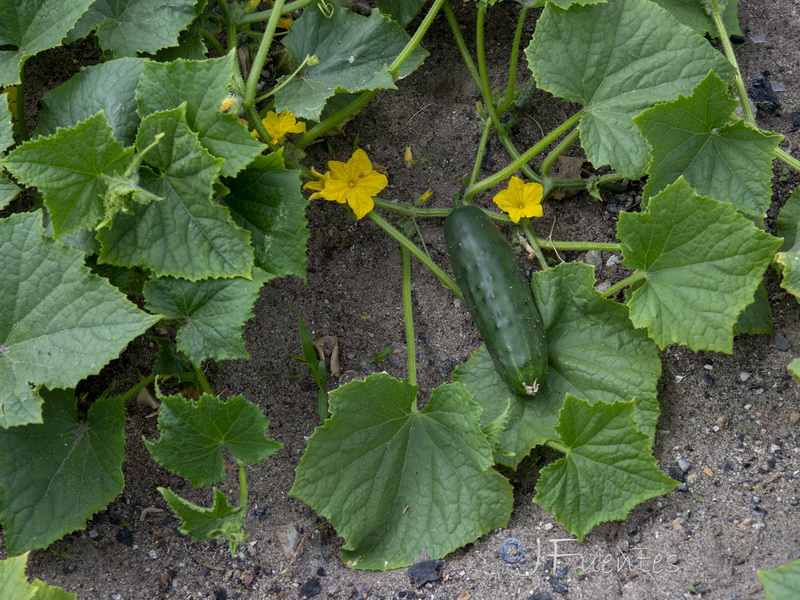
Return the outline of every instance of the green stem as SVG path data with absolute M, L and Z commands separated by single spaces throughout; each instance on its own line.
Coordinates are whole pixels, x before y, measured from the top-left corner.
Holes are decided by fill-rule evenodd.
M 550 169 L 559 156 L 561 156 L 578 137 L 579 135 L 579 130 L 575 128 L 543 159 L 540 170 L 543 177 L 549 177 Z
M 389 65 L 388 70 L 391 75 L 396 79 L 400 69 L 413 52 L 419 45 L 445 1 L 446 0 L 435 0 L 434 4 L 431 6 L 422 22 L 404 48 L 393 62 Z
M 246 515 L 246 509 L 248 501 L 248 493 L 246 473 L 246 464 L 241 459 L 237 459 L 240 490 L 240 504 L 239 506 L 242 510 L 243 515 Z
M 151 373 L 151 374 L 144 378 L 138 383 L 131 388 L 126 392 L 119 397 L 122 402 L 123 403 L 138 393 L 142 389 L 154 381 L 155 381 L 156 377 L 155 373 Z
M 568 251 L 588 251 L 592 250 L 609 251 L 621 251 L 622 245 L 618 243 L 590 242 L 574 241 L 553 241 L 548 239 L 538 238 L 536 240 L 539 245 L 557 250 Z
M 411 292 L 411 265 L 409 252 L 405 247 L 401 246 L 402 280 L 402 294 L 403 310 L 407 350 L 408 372 L 408 381 L 411 385 L 416 386 L 416 356 Z
M 467 68 L 477 88 L 481 90 L 481 78 L 467 47 L 460 29 L 460 26 L 448 0 L 444 5 L 444 12 L 453 35 L 458 49 Z
M 264 126 L 260 116 L 254 105 L 244 107 L 250 121 L 250 123 L 264 142 L 268 144 L 271 142 L 271 138 Z
M 194 365 L 195 373 L 197 381 L 202 389 L 202 391 L 210 395 L 213 395 L 213 392 L 203 371 L 202 372 L 202 367 L 198 365 Z
M 569 454 L 569 448 L 565 446 L 561 443 L 554 440 L 547 440 L 546 445 L 556 450 L 565 454 Z
M 527 240 L 533 249 L 542 270 L 548 270 L 549 266 L 546 261 L 540 247 L 539 240 L 535 235 L 531 228 L 529 219 L 526 219 L 521 222 L 521 226 Z
M 796 171 L 800 172 L 800 161 L 780 148 L 776 148 L 774 152 L 775 156 Z
M 439 217 L 443 218 L 448 216 L 453 209 L 436 209 L 416 207 L 409 204 L 401 204 L 388 201 L 378 198 L 374 198 L 376 207 L 398 213 L 406 216 L 415 217 Z
M 225 56 L 226 53 L 224 48 L 213 34 L 201 28 L 200 31 L 201 35 L 217 52 L 221 56 Z
M 630 276 L 613 285 L 604 292 L 603 291 L 603 296 L 607 298 L 613 295 L 620 290 L 646 277 L 645 271 L 636 271 Z
M 306 55 L 303 61 L 291 75 L 283 81 L 277 86 L 273 88 L 268 92 L 255 100 L 256 104 L 275 94 L 288 84 L 305 66 L 309 61 L 312 57 L 312 55 Z
M 582 118 L 585 111 L 581 110 L 563 123 L 531 148 L 517 158 L 510 164 L 506 167 L 493 175 L 469 187 L 465 193 L 465 199 L 470 198 L 476 194 L 485 190 L 503 181 L 512 175 L 519 169 L 561 136 L 566 133 Z
M 233 20 L 229 5 L 228 4 L 228 0 L 218 0 L 217 4 L 223 16 L 228 37 L 227 42 L 228 47 L 226 51 L 229 51 L 236 48 L 236 34 L 237 30 L 235 22 Z M 227 53 L 223 51 L 223 55 Z
M 371 220 L 405 248 L 413 255 L 436 276 L 443 285 L 455 293 L 459 298 L 463 300 L 463 296 L 460 289 L 454 280 L 450 277 L 406 236 L 373 210 L 366 214 Z
M 484 127 L 476 155 L 475 161 L 469 182 L 469 185 L 473 185 L 480 175 L 481 165 L 483 161 L 488 140 L 491 132 L 492 123 L 487 119 L 484 124 Z
M 270 19 L 276 8 L 273 8 L 255 13 L 241 16 L 237 21 L 238 25 L 243 25 L 263 21 Z M 287 4 L 281 9 L 280 16 L 293 12 L 302 8 L 312 3 L 315 0 L 297 0 Z
M 251 69 L 246 82 L 244 100 L 244 105 L 246 109 L 252 107 L 255 103 L 257 85 L 259 80 L 271 45 L 273 40 L 278 21 L 281 16 L 285 0 L 274 0 L 274 6 L 271 14 L 266 26 L 263 37 L 260 42 L 256 56 L 253 61 Z M 226 0 L 220 0 L 221 3 Z
M 497 108 L 498 113 L 503 114 L 513 103 L 516 86 L 517 66 L 522 33 L 525 19 L 530 8 L 529 4 L 523 4 L 518 20 L 513 43 L 512 52 L 510 60 L 508 84 L 505 99 Z
M 505 127 L 500 120 L 495 109 L 491 96 L 491 87 L 488 77 L 488 73 L 485 56 L 485 44 L 484 40 L 485 20 L 485 15 L 489 4 L 479 3 L 476 27 L 476 48 L 478 68 L 480 79 L 480 90 L 487 113 L 492 122 L 493 126 L 500 136 L 507 136 Z
M 712 16 L 718 35 L 726 56 L 734 69 L 734 81 L 739 99 L 746 121 L 753 125 L 756 125 L 755 117 L 750 104 L 745 84 L 731 43 L 722 16 L 720 7 L 717 0 L 711 0 L 712 8 Z

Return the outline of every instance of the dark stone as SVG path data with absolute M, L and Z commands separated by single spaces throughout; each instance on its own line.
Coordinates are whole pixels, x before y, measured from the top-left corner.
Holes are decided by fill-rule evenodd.
M 541 592 L 532 595 L 527 598 L 526 600 L 551 600 L 551 596 L 549 593 L 545 592 Z
M 560 580 L 561 579 L 566 575 L 569 569 L 569 565 L 564 565 L 557 570 L 555 574 L 555 578 Z
M 312 577 L 304 583 L 300 590 L 299 594 L 301 598 L 304 597 L 308 598 L 316 595 L 321 592 L 321 587 L 319 579 L 316 577 Z
M 132 547 L 134 542 L 134 538 L 133 533 L 130 529 L 123 527 L 117 531 L 116 536 L 116 541 L 127 545 Z
M 430 560 L 418 563 L 412 566 L 408 569 L 408 573 L 411 578 L 413 583 L 416 588 L 420 588 L 427 583 L 436 581 L 441 577 L 441 573 L 444 562 L 443 560 Z
M 568 593 L 568 589 L 566 585 L 554 579 L 550 580 L 550 584 L 553 589 L 553 591 L 560 594 L 564 594 Z
M 779 334 L 775 336 L 774 341 L 775 348 L 779 350 L 784 352 L 788 351 L 792 347 L 790 342 L 783 335 Z
M 319 577 L 323 577 L 327 575 L 327 574 L 324 568 L 323 567 L 319 567 L 317 570 L 316 575 Z
M 703 385 L 707 387 L 711 387 L 714 383 L 714 379 L 713 378 L 710 374 L 706 373 L 704 373 L 702 377 L 702 381 Z
M 215 600 L 227 600 L 228 596 L 228 592 L 227 592 L 226 588 L 220 588 L 213 591 L 214 597 Z
M 747 40 L 744 36 L 733 34 L 732 33 L 729 37 L 730 42 L 733 44 L 743 44 L 747 42 Z
M 756 76 L 753 81 L 753 87 L 747 89 L 748 95 L 752 99 L 756 106 L 757 110 L 769 113 L 775 113 L 782 105 L 781 101 L 773 89 L 771 84 L 764 76 Z
M 685 474 L 679 467 L 675 466 L 670 466 L 668 469 L 668 473 L 669 477 L 677 481 L 681 482 L 685 481 Z

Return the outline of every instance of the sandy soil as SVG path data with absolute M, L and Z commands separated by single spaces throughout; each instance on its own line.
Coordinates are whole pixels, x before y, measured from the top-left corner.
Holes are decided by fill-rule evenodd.
M 344 377 L 363 377 L 376 367 L 364 361 L 389 345 L 397 350 L 377 366 L 400 378 L 406 375 L 400 288 L 400 260 L 397 245 L 367 220 L 357 222 L 338 205 L 317 200 L 307 210 L 311 235 L 307 285 L 295 278 L 267 283 L 244 334 L 252 359 L 205 366 L 213 388 L 221 395 L 243 394 L 260 405 L 271 422 L 271 435 L 286 445 L 270 459 L 249 469 L 251 507 L 248 522 L 250 538 L 232 559 L 224 542 L 198 542 L 177 533 L 177 520 L 168 512 L 146 511 L 148 507 L 166 508 L 155 487 L 168 486 L 196 502 L 208 502 L 211 495 L 158 467 L 140 439 L 155 436 L 155 420 L 144 407 L 130 403 L 124 492 L 82 530 L 31 556 L 29 574 L 78 594 L 84 600 L 297 598 L 318 586 L 318 598 L 530 599 L 642 599 L 698 597 L 723 600 L 764 598 L 755 571 L 779 566 L 800 556 L 799 508 L 800 426 L 790 415 L 800 410 L 800 388 L 784 367 L 800 350 L 800 325 L 797 304 L 768 272 L 767 285 L 774 312 L 775 332 L 790 342 L 786 351 L 773 335 L 740 336 L 733 356 L 670 347 L 662 351 L 661 410 L 655 454 L 663 471 L 691 463 L 684 488 L 636 507 L 625 521 L 600 525 L 579 545 L 540 507 L 531 503 L 537 472 L 553 455 L 534 455 L 508 475 L 515 487 L 515 509 L 508 529 L 495 531 L 445 558 L 439 580 L 416 589 L 406 569 L 382 573 L 348 570 L 339 558 L 340 538 L 308 506 L 287 496 L 307 438 L 318 424 L 315 385 L 305 369 L 288 355 L 300 352 L 296 315 L 302 314 L 314 334 L 339 336 Z M 338 160 L 349 157 L 356 134 L 374 161 L 388 169 L 391 184 L 384 198 L 403 201 L 432 190 L 431 206 L 447 207 L 470 169 L 479 134 L 474 102 L 479 99 L 442 19 L 425 39 L 433 58 L 394 92 L 381 93 L 340 136 L 329 139 Z M 759 114 L 763 126 L 786 134 L 783 149 L 800 156 L 800 137 L 791 116 L 800 97 L 800 0 L 741 0 L 740 23 L 746 35 L 764 34 L 766 42 L 746 44 L 737 52 L 747 81 L 767 70 L 786 89 L 779 94 L 784 106 L 774 115 Z M 414 305 L 418 350 L 418 381 L 423 398 L 481 343 L 464 308 L 426 270 L 414 264 Z M 614 241 L 617 215 L 613 208 L 583 195 L 547 204 L 538 232 L 559 239 Z M 518 147 L 525 147 L 564 119 L 572 107 L 538 92 L 533 106 L 514 131 Z M 507 2 L 489 12 L 489 60 L 503 73 L 517 6 Z M 133 384 L 137 371 L 148 372 L 153 356 L 152 343 L 142 338 L 101 374 L 104 380 L 115 376 L 122 386 Z M 441 265 L 447 265 L 439 220 L 419 222 L 430 255 Z M 528 549 L 528 559 L 515 566 L 506 565 L 497 554 L 503 539 L 518 538 Z M 778 164 L 772 219 L 800 178 L 792 172 L 781 181 Z M 603 253 L 597 279 L 615 281 L 625 276 L 620 266 L 605 266 L 611 254 Z M 328 154 L 324 144 L 311 148 L 311 162 L 322 168 Z M 492 147 L 488 173 L 507 163 L 502 150 Z M 402 158 L 406 145 L 422 161 L 407 169 Z M 635 205 L 636 185 L 613 202 Z M 233 476 L 222 489 L 234 497 L 238 492 Z M 473 7 L 457 6 L 465 24 Z M 569 555 L 553 564 L 552 554 Z

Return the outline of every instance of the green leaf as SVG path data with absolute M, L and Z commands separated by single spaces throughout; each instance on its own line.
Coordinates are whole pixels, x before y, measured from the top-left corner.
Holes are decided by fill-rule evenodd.
M 234 221 L 241 227 L 251 232 L 251 238 L 255 251 L 255 263 L 274 277 L 296 275 L 305 280 L 307 259 L 306 244 L 309 237 L 305 215 L 307 203 L 300 190 L 301 185 L 298 171 L 288 171 L 281 168 L 247 168 L 234 179 L 225 181 L 231 192 L 225 199 L 225 204 L 231 209 Z
M 714 37 L 719 37 L 713 20 L 704 8 L 702 0 L 652 0 L 670 12 L 675 18 L 701 35 L 708 33 Z M 738 21 L 738 8 L 739 0 L 727 0 L 727 3 L 719 2 L 726 5 L 723 11 L 723 20 L 727 33 L 738 35 L 742 34 Z
M 358 568 L 384 570 L 412 564 L 420 553 L 438 559 L 495 528 L 507 526 L 512 506 L 512 489 L 507 480 L 492 469 L 492 447 L 479 426 L 480 410 L 461 384 L 442 385 L 434 390 L 425 409 L 419 412 L 415 407 L 416 387 L 378 372 L 361 381 L 353 381 L 329 393 L 331 416 L 309 439 L 307 450 L 297 469 L 295 482 L 290 494 L 306 502 L 320 515 L 330 520 L 339 535 L 346 540 L 341 557 L 351 565 Z
M 698 196 L 682 177 L 651 199 L 646 214 L 622 213 L 619 220 L 618 237 L 622 242 L 623 264 L 641 276 L 628 290 L 628 304 L 634 325 L 647 328 L 652 339 L 662 348 L 672 343 L 683 344 L 694 350 L 712 350 L 731 353 L 734 326 L 740 313 L 751 303 L 764 272 L 781 241 L 756 228 L 751 221 L 738 214 L 730 204 Z
M 137 58 L 124 58 L 90 66 L 84 68 L 66 82 L 45 94 L 41 100 L 43 109 L 35 130 L 35 135 L 51 135 L 56 133 L 58 127 L 69 128 L 103 111 L 116 139 L 127 146 L 132 145 L 141 119 L 136 111 L 137 107 L 134 96 L 135 90 L 142 72 L 144 61 Z
M 160 318 L 141 311 L 105 280 L 90 273 L 83 263 L 84 257 L 81 252 L 44 237 L 40 212 L 13 215 L 0 221 L 0 245 L 3 249 L 3 267 L 0 271 L 0 428 L 41 422 L 41 398 L 35 389 L 42 384 L 52 388 L 71 388 L 88 375 L 98 373 L 107 362 L 117 357 L 130 340 L 142 333 Z
M 3 173 L 0 173 L 0 209 L 4 208 L 17 197 L 21 190 L 8 176 Z
M 214 500 L 212 507 L 206 508 L 196 505 L 184 499 L 167 489 L 159 487 L 158 490 L 172 509 L 182 521 L 178 529 L 182 533 L 189 535 L 198 540 L 215 539 L 224 539 L 231 535 L 242 538 L 245 525 L 241 507 L 232 507 L 228 502 L 226 496 L 215 487 L 213 488 Z
M 645 208 L 646 201 L 682 176 L 701 195 L 731 203 L 738 211 L 763 217 L 770 204 L 773 153 L 784 136 L 777 134 L 768 134 L 750 127 L 741 120 L 731 122 L 737 102 L 730 97 L 727 85 L 712 72 L 693 91 L 689 97 L 680 96 L 674 101 L 659 105 L 633 118 L 651 148 L 651 160 L 648 169 L 649 178 L 643 193 Z
M 770 570 L 760 570 L 756 573 L 764 588 L 766 596 L 764 600 L 784 600 L 795 597 L 800 586 L 800 559 L 788 563 L 778 568 Z
M 95 29 L 100 46 L 105 50 L 110 50 L 116 58 L 123 57 L 134 57 L 139 52 L 154 53 L 162 48 L 177 45 L 179 31 L 187 28 L 195 16 L 194 6 L 198 0 L 170 0 L 166 3 L 162 0 L 95 0 L 77 23 L 69 36 L 73 39 L 84 37 Z
M 463 383 L 483 410 L 481 421 L 486 426 L 509 408 L 508 426 L 500 438 L 502 449 L 515 454 L 510 457 L 496 456 L 497 462 L 515 468 L 532 448 L 556 437 L 555 427 L 567 393 L 591 402 L 598 400 L 612 402 L 637 398 L 635 414 L 638 427 L 652 438 L 658 417 L 657 383 L 662 371 L 657 349 L 644 332 L 633 328 L 626 307 L 601 296 L 593 287 L 595 281 L 592 267 L 581 263 L 564 263 L 552 269 L 534 274 L 532 284 L 535 300 L 547 332 L 548 372 L 533 400 L 516 395 L 500 379 L 488 354 L 482 345 L 465 364 L 454 371 L 453 380 Z
M 797 358 L 790 363 L 787 368 L 796 380 L 800 381 L 800 358 Z
M 158 134 L 166 134 L 145 156 L 145 161 L 159 172 L 143 170 L 142 179 L 144 188 L 165 200 L 144 205 L 132 205 L 132 214 L 118 214 L 108 228 L 100 230 L 98 237 L 101 243 L 100 261 L 119 266 L 143 266 L 151 269 L 157 277 L 169 276 L 182 277 L 193 281 L 210 277 L 250 277 L 253 261 L 253 250 L 249 243 L 250 233 L 235 225 L 227 209 L 213 201 L 213 185 L 217 179 L 222 161 L 214 158 L 201 146 L 196 135 L 187 126 L 183 107 L 150 115 L 142 121 L 136 145 L 140 152 L 152 144 Z
M 215 396 L 203 394 L 196 403 L 179 397 L 159 396 L 162 403 L 159 410 L 158 425 L 162 437 L 155 442 L 143 440 L 150 452 L 161 465 L 180 476 L 187 478 L 195 488 L 224 480 L 225 473 L 221 446 L 226 446 L 234 458 L 248 464 L 256 463 L 277 451 L 283 445 L 269 439 L 266 432 L 269 422 L 264 418 L 260 409 L 240 396 L 230 398 L 224 402 Z
M 20 81 L 20 73 L 23 63 L 30 57 L 43 50 L 60 45 L 62 39 L 91 4 L 91 0 L 13 0 L 0 2 L 0 45 L 14 46 L 15 50 L 0 50 L 0 86 L 17 85 Z
M 210 279 L 193 282 L 180 279 L 164 278 L 149 281 L 143 288 L 148 310 L 178 321 L 177 349 L 182 352 L 196 365 L 209 358 L 220 360 L 250 358 L 242 339 L 242 329 L 245 322 L 254 316 L 252 308 L 259 295 L 262 285 L 271 278 L 267 273 L 255 268 L 252 280 L 240 278 L 230 280 Z
M 782 278 L 781 286 L 794 295 L 800 297 L 800 187 L 791 194 L 777 217 L 777 235 L 783 237 L 784 241 L 780 252 L 775 255 L 775 261 L 782 266 Z
M 124 405 L 120 398 L 101 398 L 92 404 L 85 419 L 79 418 L 75 395 L 64 390 L 42 391 L 44 399 L 43 424 L 30 424 L 0 431 L 0 453 L 4 458 L 0 465 L 0 518 L 5 536 L 5 544 L 11 555 L 32 549 L 43 548 L 68 533 L 84 527 L 86 521 L 96 512 L 106 507 L 123 489 L 122 461 L 124 454 Z
M 147 336 L 158 344 L 158 353 L 151 372 L 161 376 L 171 376 L 176 375 L 185 369 L 183 361 L 177 353 L 175 343 L 170 339 L 157 336 Z
M 283 41 L 296 65 L 300 65 L 307 55 L 317 55 L 319 64 L 304 67 L 300 75 L 292 78 L 283 75 L 277 84 L 286 84 L 275 94 L 276 112 L 288 110 L 300 118 L 318 120 L 327 100 L 337 92 L 352 92 L 382 89 L 395 89 L 394 79 L 387 68 L 407 44 L 409 37 L 398 24 L 374 9 L 368 18 L 346 10 L 335 10 L 329 19 L 317 9 L 310 9 L 297 19 Z M 399 73 L 400 78 L 407 75 L 420 66 L 428 53 L 419 46 L 404 64 Z
M 236 68 L 234 52 L 223 57 L 200 61 L 177 60 L 170 63 L 147 62 L 136 92 L 136 97 L 139 107 L 139 113 L 143 116 L 160 111 L 172 110 L 186 103 L 186 122 L 191 130 L 198 134 L 200 143 L 211 155 L 224 160 L 221 176 L 233 176 L 250 163 L 264 148 L 239 121 L 235 114 L 224 113 L 220 111 L 222 101 L 229 96 Z
M 609 405 L 604 402 L 589 403 L 567 394 L 556 429 L 567 455 L 541 471 L 541 478 L 536 487 L 537 494 L 534 501 L 548 510 L 580 541 L 596 525 L 603 521 L 622 520 L 634 506 L 650 498 L 665 494 L 678 484 L 661 473 L 651 453 L 651 438 L 640 431 L 635 424 L 633 402 L 617 402 Z
M 767 292 L 762 281 L 756 290 L 753 302 L 750 304 L 740 313 L 733 332 L 735 337 L 744 333 L 749 334 L 767 334 L 773 332 L 772 311 Z
M 659 102 L 673 99 L 679 94 L 688 94 L 713 69 L 725 79 L 731 76 L 732 70 L 724 56 L 712 48 L 706 40 L 675 20 L 668 12 L 648 0 L 617 0 L 609 3 L 572 7 L 566 11 L 548 3 L 537 23 L 535 36 L 526 51 L 530 67 L 540 87 L 559 97 L 584 105 L 584 113 L 580 122 L 580 135 L 587 157 L 595 166 L 610 165 L 621 173 L 635 178 L 644 174 L 648 158 L 647 146 L 631 118 Z
M 427 0 L 376 0 L 376 3 L 381 12 L 389 16 L 402 27 L 404 27 L 409 24 L 427 2 Z
M 49 585 L 37 579 L 30 583 L 26 581 L 25 572 L 29 553 L 25 553 L 19 556 L 0 560 L 0 587 L 7 598 L 15 600 L 78 600 L 75 594 L 68 593 L 61 588 Z
M 573 5 L 589 5 L 594 4 L 605 3 L 609 0 L 535 0 L 532 6 L 541 7 L 545 6 L 550 3 L 563 9 L 567 9 Z
M 12 117 L 11 111 L 7 99 L 7 95 L 0 95 L 0 155 L 2 155 L 10 146 L 14 144 Z M 0 202 L 3 200 L 0 197 Z
M 124 171 L 131 162 L 134 152 L 132 148 L 125 148 L 114 138 L 112 130 L 102 111 L 69 129 L 61 129 L 54 136 L 37 138 L 22 145 L 10 153 L 2 162 L 7 169 L 23 183 L 37 186 L 44 196 L 44 202 L 52 221 L 55 238 L 86 228 L 94 227 L 105 215 L 104 197 L 108 189 L 108 178 L 118 172 Z

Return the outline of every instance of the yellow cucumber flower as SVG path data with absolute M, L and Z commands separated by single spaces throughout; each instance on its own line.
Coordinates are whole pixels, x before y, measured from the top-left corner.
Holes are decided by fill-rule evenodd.
M 309 196 L 309 200 L 312 200 L 323 197 L 322 192 L 326 185 L 331 179 L 331 173 L 329 172 L 322 174 L 318 172 L 311 166 L 311 172 L 316 178 L 316 180 L 309 181 L 302 187 L 305 189 L 309 189 L 315 192 Z M 344 199 L 340 202 L 344 203 Z
M 543 217 L 543 210 L 541 204 L 543 189 L 540 184 L 534 182 L 524 183 L 519 177 L 511 176 L 507 189 L 498 192 L 492 199 L 500 209 L 507 213 L 514 223 L 518 223 L 521 218 L 536 217 Z
M 298 122 L 295 116 L 286 109 L 279 115 L 273 111 L 269 111 L 262 121 L 263 125 L 271 139 L 271 144 L 277 144 L 281 142 L 287 133 L 302 133 L 306 132 L 306 126 L 305 122 Z M 253 130 L 252 135 L 257 137 L 257 132 Z
M 372 165 L 367 155 L 362 149 L 357 149 L 347 163 L 336 161 L 329 161 L 330 177 L 320 192 L 324 199 L 341 203 L 347 202 L 356 214 L 357 219 L 363 218 L 374 206 L 373 198 L 389 184 L 386 176 L 372 169 Z

